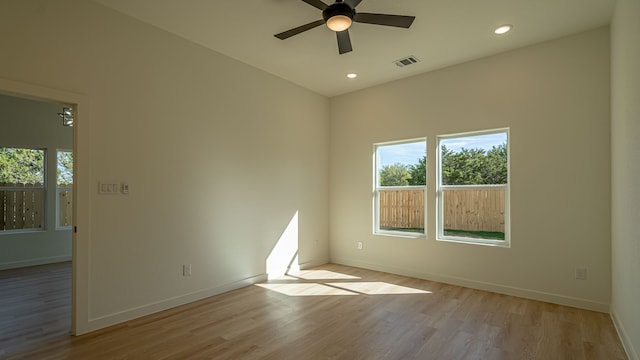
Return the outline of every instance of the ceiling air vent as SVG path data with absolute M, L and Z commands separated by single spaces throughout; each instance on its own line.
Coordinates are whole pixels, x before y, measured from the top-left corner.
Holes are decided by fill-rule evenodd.
M 403 67 L 417 63 L 419 60 L 414 56 L 410 56 L 394 61 L 394 64 L 398 66 L 399 67 Z

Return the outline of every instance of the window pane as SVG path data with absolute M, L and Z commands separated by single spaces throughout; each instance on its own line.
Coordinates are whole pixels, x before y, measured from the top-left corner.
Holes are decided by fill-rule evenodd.
M 442 185 L 507 184 L 507 136 L 504 132 L 500 133 L 440 139 L 441 151 L 441 163 Z
M 34 188 L 25 187 L 22 189 L 10 189 L 0 186 L 0 231 L 10 230 L 39 229 L 43 229 L 43 216 L 44 190 L 42 187 Z
M 57 227 L 68 227 L 72 225 L 72 197 L 73 193 L 70 188 L 58 188 L 58 217 L 57 215 L 58 220 Z
M 381 190 L 379 192 L 379 230 L 415 232 L 424 233 L 424 190 L 400 189 Z
M 375 231 L 387 233 L 392 232 L 400 232 L 424 234 L 425 222 L 424 207 L 424 187 L 426 183 L 426 144 L 424 140 L 400 143 L 376 145 L 376 162 L 377 166 L 376 173 L 376 222 Z
M 508 193 L 508 160 L 507 131 L 493 133 L 440 138 L 439 144 L 440 148 L 439 211 L 439 237 L 454 240 L 486 242 L 494 241 L 506 241 L 508 215 L 507 211 Z
M 378 186 L 417 186 L 426 184 L 426 144 L 423 140 L 418 142 L 406 143 L 386 145 L 382 145 L 377 148 L 378 158 Z
M 0 231 L 10 230 L 39 229 L 43 228 L 44 180 L 44 150 L 0 147 Z
M 0 183 L 5 184 L 36 184 L 43 187 L 44 181 L 44 150 L 17 148 L 12 148 L 0 147 Z
M 68 186 L 73 184 L 73 153 L 69 151 L 57 151 L 57 186 Z
M 73 193 L 72 189 L 73 181 L 73 153 L 69 151 L 57 151 L 57 227 L 70 227 L 72 224 L 72 197 Z
M 453 189 L 446 189 L 442 191 L 443 203 L 443 235 L 471 238 L 505 240 L 505 187 L 487 188 L 469 188 L 461 187 Z

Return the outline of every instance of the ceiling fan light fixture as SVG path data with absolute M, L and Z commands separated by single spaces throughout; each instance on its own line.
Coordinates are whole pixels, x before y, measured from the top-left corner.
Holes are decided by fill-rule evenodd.
M 346 30 L 350 28 L 352 24 L 352 19 L 345 15 L 336 15 L 326 20 L 326 25 L 329 29 L 333 31 L 338 32 Z
M 354 9 L 348 5 L 341 1 L 337 1 L 337 2 L 329 6 L 323 10 L 322 15 L 327 27 L 331 30 L 335 32 L 340 32 L 349 29 L 352 24 L 355 13 Z

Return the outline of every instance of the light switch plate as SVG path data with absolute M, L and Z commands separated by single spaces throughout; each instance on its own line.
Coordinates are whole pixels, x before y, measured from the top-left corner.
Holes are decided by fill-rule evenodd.
M 119 182 L 99 182 L 99 194 L 111 194 L 111 195 L 120 193 L 120 186 Z

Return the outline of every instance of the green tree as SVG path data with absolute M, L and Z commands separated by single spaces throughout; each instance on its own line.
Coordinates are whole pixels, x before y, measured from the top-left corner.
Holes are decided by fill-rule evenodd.
M 507 151 L 505 143 L 493 147 L 489 152 L 482 149 L 470 149 L 462 148 L 459 152 L 454 152 L 443 145 L 441 149 L 442 157 L 442 178 L 444 185 L 472 185 L 495 184 L 505 184 L 507 181 Z
M 73 153 L 66 151 L 59 151 L 57 154 L 57 184 L 60 186 L 68 186 L 73 184 Z
M 409 167 L 409 171 L 410 177 L 408 180 L 409 185 L 416 186 L 426 185 L 426 156 L 421 157 L 423 158 L 418 159 L 418 163 Z
M 11 184 L 42 184 L 44 181 L 44 150 L 0 147 L 0 183 Z
M 507 151 L 506 144 L 505 143 L 492 147 L 492 149 L 487 152 L 484 160 L 485 164 L 482 177 L 485 184 L 506 184 L 508 180 Z
M 380 172 L 380 186 L 405 186 L 409 185 L 409 180 L 411 176 L 408 169 L 405 165 L 399 163 L 395 163 L 397 164 L 383 166 Z

